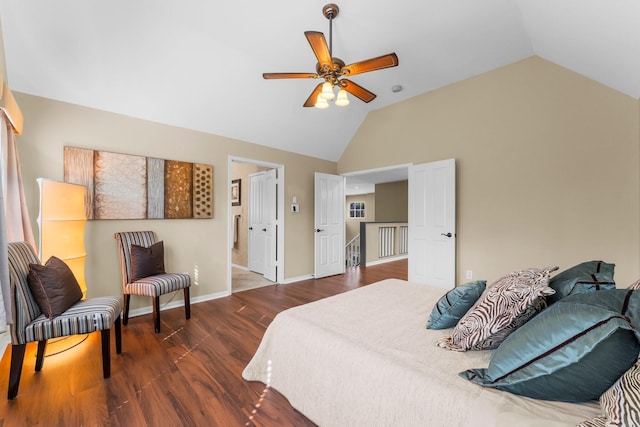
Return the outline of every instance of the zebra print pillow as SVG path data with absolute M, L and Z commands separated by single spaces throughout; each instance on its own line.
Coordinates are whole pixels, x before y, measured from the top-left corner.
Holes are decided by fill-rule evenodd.
M 595 418 L 584 422 L 578 425 L 578 427 L 615 426 L 640 426 L 640 361 L 633 365 L 619 380 L 600 397 L 600 404 L 605 416 Z
M 554 293 L 553 289 L 548 286 L 551 273 L 559 268 L 555 266 L 541 269 L 533 268 L 510 273 L 491 285 L 485 293 L 479 300 L 460 320 L 455 327 L 451 335 L 439 340 L 437 345 L 451 350 L 458 351 L 489 349 L 495 349 L 504 341 L 509 334 L 525 323 L 539 312 L 546 307 L 545 297 Z

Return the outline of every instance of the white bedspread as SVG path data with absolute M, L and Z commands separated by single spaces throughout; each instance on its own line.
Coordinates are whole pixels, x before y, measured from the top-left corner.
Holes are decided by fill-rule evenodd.
M 256 353 L 242 374 L 244 379 L 260 381 L 274 388 L 284 395 L 294 407 L 320 426 L 326 427 L 385 426 L 505 426 L 538 426 L 542 427 L 571 426 L 599 414 L 598 403 L 574 404 L 535 400 L 479 386 L 456 375 L 465 369 L 487 367 L 490 355 L 488 351 L 453 352 L 436 346 L 436 341 L 451 331 L 426 330 L 425 325 L 432 308 L 446 290 L 394 279 L 389 279 L 348 292 L 287 310 L 279 314 L 268 328 Z

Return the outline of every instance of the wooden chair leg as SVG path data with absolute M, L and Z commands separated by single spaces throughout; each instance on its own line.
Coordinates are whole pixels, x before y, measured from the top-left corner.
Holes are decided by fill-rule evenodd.
M 110 329 L 101 329 L 102 352 L 103 372 L 103 376 L 105 379 L 110 377 Z
M 38 372 L 42 369 L 44 361 L 44 354 L 46 346 L 47 340 L 42 340 L 44 341 L 38 341 L 38 345 L 37 349 L 36 358 L 35 371 Z
M 154 297 L 153 306 L 153 315 L 155 328 L 155 332 L 158 333 L 160 332 L 160 298 L 161 297 L 158 296 Z
M 130 299 L 131 295 L 129 294 L 125 294 L 123 298 L 123 317 L 122 322 L 125 326 L 126 325 L 128 324 L 129 312 Z
M 8 386 L 8 399 L 14 399 L 18 392 L 19 385 L 25 352 L 26 348 L 26 344 L 20 344 L 18 345 L 12 345 L 11 350 L 11 355 L 10 374 Z
M 188 287 L 184 288 L 184 295 L 185 315 L 186 319 L 190 319 L 191 316 L 190 311 L 190 289 L 191 288 Z
M 116 348 L 116 352 L 117 354 L 121 354 L 122 350 L 121 329 L 121 319 L 119 315 L 115 320 L 114 324 L 115 334 Z

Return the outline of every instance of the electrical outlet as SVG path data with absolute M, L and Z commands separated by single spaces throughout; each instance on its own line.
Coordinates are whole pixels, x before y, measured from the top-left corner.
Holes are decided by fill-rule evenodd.
M 466 273 L 466 279 L 470 280 L 471 279 L 473 278 L 473 274 L 472 270 L 467 270 Z

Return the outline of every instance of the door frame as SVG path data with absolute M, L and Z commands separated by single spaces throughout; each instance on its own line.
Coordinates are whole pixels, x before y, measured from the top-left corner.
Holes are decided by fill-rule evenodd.
M 226 198 L 227 208 L 227 292 L 229 296 L 232 292 L 232 260 L 233 238 L 233 218 L 231 206 L 231 195 L 229 189 L 231 185 L 232 177 L 232 163 L 244 163 L 272 169 L 277 169 L 277 208 L 278 216 L 276 223 L 278 231 L 276 236 L 277 242 L 277 271 L 275 283 L 283 283 L 284 279 L 285 253 L 284 246 L 285 214 L 285 165 L 273 163 L 258 160 L 233 156 L 228 156 L 227 173 L 227 189 L 228 197 Z

